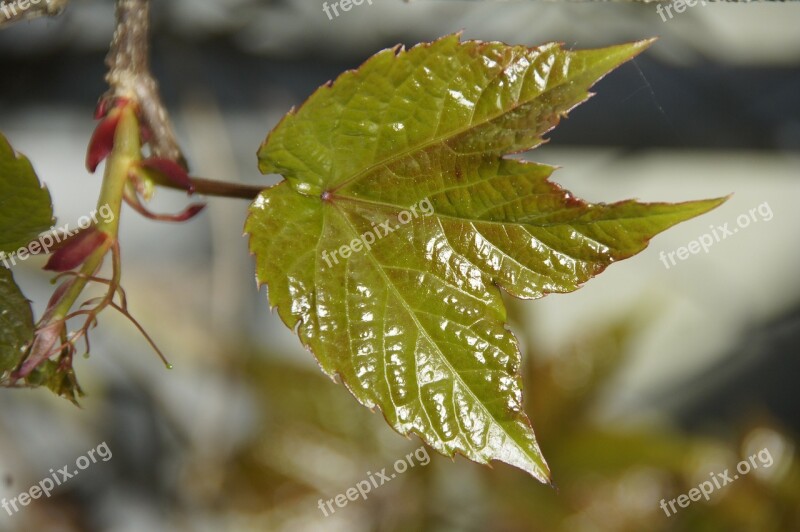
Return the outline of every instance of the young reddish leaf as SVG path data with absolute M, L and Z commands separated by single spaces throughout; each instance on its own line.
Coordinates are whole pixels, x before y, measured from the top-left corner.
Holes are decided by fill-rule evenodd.
M 94 116 L 95 120 L 99 120 L 105 117 L 108 113 L 110 109 L 114 107 L 114 99 L 104 96 L 99 100 L 95 110 Z
M 114 141 L 114 137 L 120 118 L 120 114 L 117 109 L 113 109 L 108 115 L 100 121 L 93 134 L 88 147 L 86 159 L 86 167 L 91 173 L 95 172 L 97 167 L 112 151 Z
M 140 165 L 144 168 L 155 172 L 161 177 L 188 191 L 190 195 L 194 193 L 195 189 L 194 185 L 185 169 L 177 163 L 171 160 L 163 158 L 149 158 L 141 161 Z
M 417 433 L 435 449 L 450 456 L 458 452 L 479 463 L 501 460 L 547 482 L 551 476 L 522 407 L 519 348 L 508 327 L 500 289 L 522 298 L 538 298 L 548 293 L 572 291 L 612 263 L 640 252 L 655 234 L 720 205 L 722 199 L 675 204 L 624 202 L 609 205 L 584 203 L 548 180 L 554 168 L 504 157 L 541 144 L 543 134 L 589 95 L 588 88 L 605 74 L 645 49 L 649 41 L 583 51 L 565 51 L 556 43 L 535 48 L 471 41 L 449 36 L 429 44 L 380 52 L 359 68 L 318 89 L 302 107 L 287 114 L 258 151 L 261 171 L 284 175 L 285 181 L 267 190 L 253 203 L 246 228 L 257 261 L 257 281 L 268 285 L 270 301 L 288 327 L 295 329 L 329 376 L 338 376 L 363 405 L 380 408 L 389 423 L 402 434 Z
M 135 194 L 126 194 L 124 198 L 126 202 L 139 213 L 147 218 L 159 221 L 174 222 L 181 222 L 186 221 L 194 217 L 202 211 L 207 205 L 203 203 L 191 204 L 182 212 L 175 214 L 156 214 L 147 209 L 142 203 L 139 197 Z
M 107 233 L 97 230 L 94 226 L 81 231 L 66 241 L 53 253 L 44 267 L 45 270 L 60 272 L 65 272 L 73 269 L 82 264 L 88 256 L 106 242 L 109 238 Z
M 37 328 L 34 334 L 34 339 L 29 353 L 20 367 L 12 374 L 11 379 L 15 381 L 19 379 L 24 379 L 41 363 L 57 353 L 61 341 L 61 337 L 65 330 L 65 324 L 62 320 L 45 326 Z

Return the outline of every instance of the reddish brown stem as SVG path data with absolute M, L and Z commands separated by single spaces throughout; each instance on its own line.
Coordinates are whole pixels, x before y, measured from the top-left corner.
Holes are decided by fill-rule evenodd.
M 260 185 L 256 186 L 225 182 L 208 179 L 192 177 L 190 181 L 194 184 L 195 193 L 203 195 L 252 200 L 256 199 L 260 193 L 268 187 L 264 185 Z M 165 181 L 161 181 L 158 185 L 179 190 L 185 190 L 178 185 Z

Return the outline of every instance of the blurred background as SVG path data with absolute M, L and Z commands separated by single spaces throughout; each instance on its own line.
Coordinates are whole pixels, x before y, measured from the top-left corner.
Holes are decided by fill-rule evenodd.
M 14 515 L 0 510 L 0 531 L 459 531 L 800 530 L 800 386 L 800 301 L 798 227 L 800 220 L 800 3 L 699 4 L 665 19 L 653 4 L 375 0 L 329 18 L 317 0 L 153 0 L 153 68 L 195 176 L 271 185 L 278 177 L 258 175 L 255 150 L 278 119 L 320 85 L 387 46 L 419 43 L 462 29 L 465 37 L 533 45 L 557 39 L 579 49 L 659 35 L 653 48 L 598 83 L 595 98 L 577 108 L 529 158 L 563 167 L 553 179 L 589 201 L 678 201 L 734 194 L 724 206 L 655 238 L 646 252 L 614 266 L 579 291 L 531 302 L 508 301 L 512 325 L 523 346 L 526 406 L 558 489 L 553 489 L 502 463 L 490 468 L 437 455 L 328 517 L 317 506 L 420 447 L 421 441 L 397 436 L 380 415 L 361 408 L 346 390 L 322 375 L 312 357 L 269 310 L 266 293 L 255 291 L 254 266 L 242 233 L 247 202 L 215 199 L 198 219 L 183 225 L 157 224 L 126 210 L 122 222 L 123 283 L 133 312 L 176 366 L 168 372 L 127 321 L 106 312 L 93 338 L 93 355 L 75 363 L 86 396 L 79 409 L 45 391 L 0 390 L 0 497 L 12 498 L 105 440 L 113 455 Z M 101 177 L 87 174 L 83 163 L 96 101 L 104 91 L 104 56 L 114 28 L 113 1 L 75 0 L 59 18 L 20 23 L 0 31 L 0 129 L 16 149 L 27 155 L 52 194 L 59 223 L 74 222 L 94 208 Z M 668 517 L 659 506 L 765 448 L 773 461 Z M 52 288 L 37 259 L 13 268 L 39 316 Z M 737 233 L 674 265 L 659 258 L 727 223 Z M 153 210 L 177 211 L 187 202 L 184 194 L 160 191 Z

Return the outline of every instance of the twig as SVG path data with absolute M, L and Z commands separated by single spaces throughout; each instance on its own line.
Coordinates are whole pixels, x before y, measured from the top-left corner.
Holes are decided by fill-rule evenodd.
M 252 200 L 256 199 L 262 191 L 269 187 L 266 185 L 248 185 L 214 180 L 195 177 L 191 177 L 195 193 L 210 196 Z M 159 185 L 164 187 L 171 188 L 178 190 L 184 190 L 179 185 L 166 181 L 159 181 Z
M 161 100 L 157 83 L 150 72 L 148 56 L 149 50 L 149 0 L 117 0 L 116 12 L 117 26 L 106 61 L 109 70 L 106 79 L 111 88 L 102 99 L 107 101 L 122 98 L 135 101 L 139 107 L 143 124 L 151 133 L 150 145 L 154 157 L 170 159 L 188 168 L 177 142 L 168 114 Z

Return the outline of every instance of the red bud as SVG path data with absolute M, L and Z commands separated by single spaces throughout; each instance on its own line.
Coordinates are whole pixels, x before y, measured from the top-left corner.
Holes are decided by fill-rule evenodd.
M 108 234 L 92 227 L 81 232 L 70 239 L 51 256 L 44 268 L 46 270 L 60 272 L 65 272 L 74 269 L 85 261 L 89 255 L 106 242 L 108 238 Z
M 97 167 L 111 152 L 113 148 L 115 133 L 121 116 L 119 112 L 114 110 L 98 124 L 91 138 L 86 158 L 86 167 L 93 174 Z

